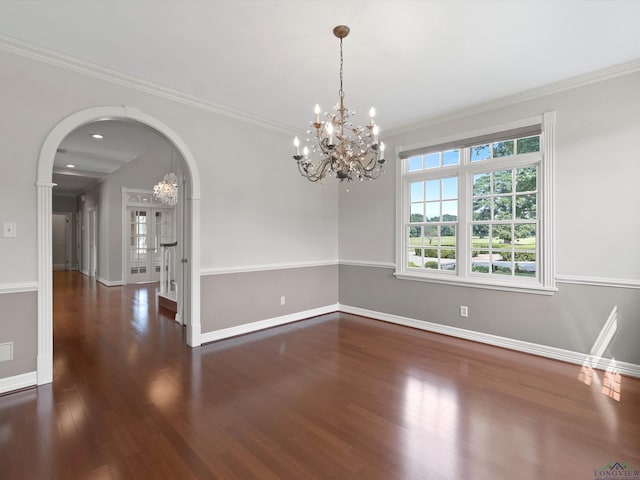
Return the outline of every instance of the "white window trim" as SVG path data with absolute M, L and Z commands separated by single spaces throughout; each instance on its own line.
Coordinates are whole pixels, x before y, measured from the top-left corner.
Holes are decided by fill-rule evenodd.
M 555 216 L 554 199 L 555 132 L 556 116 L 555 111 L 551 111 L 538 116 L 488 128 L 437 139 L 425 143 L 396 147 L 396 269 L 394 275 L 399 279 L 420 281 L 441 284 L 526 293 L 551 295 L 557 291 L 555 283 L 555 258 L 554 225 Z M 405 166 L 408 159 L 402 160 L 399 155 L 404 151 L 464 140 L 470 138 L 538 124 L 542 124 L 541 143 L 542 158 L 539 164 L 539 198 L 541 204 L 539 210 L 539 280 L 522 279 L 503 281 L 496 277 L 489 278 L 468 274 L 466 263 L 453 274 L 444 272 L 436 273 L 407 271 L 405 259 L 406 251 L 404 240 L 404 219 L 407 212 L 409 189 L 403 189 L 403 183 L 408 175 Z M 458 233 L 459 239 L 457 247 L 461 263 L 467 259 L 470 240 L 467 233 L 460 239 L 460 231 L 469 229 L 469 220 L 463 215 L 459 215 Z M 460 175 L 458 202 L 469 202 L 466 175 Z M 444 167 L 438 170 L 445 176 L 449 169 Z

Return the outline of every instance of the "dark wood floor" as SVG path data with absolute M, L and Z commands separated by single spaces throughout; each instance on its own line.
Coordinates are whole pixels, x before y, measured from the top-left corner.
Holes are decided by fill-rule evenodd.
M 640 380 L 624 377 L 608 379 L 602 371 L 585 376 L 580 367 L 344 314 L 333 314 L 193 349 L 185 346 L 183 328 L 155 309 L 154 286 L 103 287 L 74 272 L 54 273 L 54 384 L 0 397 L 0 478 L 5 479 L 325 479 L 546 479 L 593 480 L 595 471 L 615 460 L 640 468 Z

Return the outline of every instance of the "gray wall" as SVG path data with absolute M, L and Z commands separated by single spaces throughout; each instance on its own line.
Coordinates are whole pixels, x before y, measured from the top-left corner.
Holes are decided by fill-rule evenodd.
M 640 202 L 640 192 L 634 180 L 640 176 L 640 160 L 637 147 L 640 136 L 640 72 L 482 112 L 411 128 L 384 139 L 390 152 L 406 146 L 531 117 L 553 110 L 557 111 L 555 182 L 555 210 L 556 274 L 583 284 L 557 283 L 559 290 L 553 297 L 452 286 L 398 279 L 392 276 L 393 268 L 375 268 L 363 266 L 340 266 L 340 303 L 367 309 L 580 352 L 588 352 L 613 307 L 617 305 L 622 323 L 607 355 L 623 361 L 640 365 L 640 351 L 636 345 L 640 335 L 640 251 L 637 247 L 640 225 L 635 211 Z M 341 261 L 364 264 L 395 263 L 396 165 L 391 165 L 381 179 L 340 195 L 339 243 Z M 594 280 L 625 284 L 632 288 L 596 287 L 587 285 Z M 469 305 L 469 319 L 459 317 L 459 305 Z
M 204 108 L 199 108 L 13 53 L 0 47 L 0 101 L 3 111 L 0 121 L 0 167 L 12 175 L 0 178 L 0 221 L 17 221 L 18 239 L 0 239 L 0 297 L 7 299 L 12 286 L 37 282 L 36 188 L 35 184 L 39 153 L 45 139 L 54 127 L 71 114 L 98 105 L 127 105 L 138 109 L 170 127 L 188 147 L 198 167 L 201 183 L 201 268 L 205 271 L 255 266 L 336 262 L 338 255 L 337 215 L 338 189 L 336 184 L 312 185 L 300 177 L 291 158 L 291 134 L 267 128 L 263 125 L 221 115 Z M 36 340 L 36 294 L 28 295 L 29 308 L 21 308 L 10 318 L 3 319 L 4 328 Z M 106 198 L 106 183 L 101 184 L 85 198 L 88 205 L 96 201 L 100 218 L 108 219 L 115 207 Z M 121 262 L 107 247 L 108 242 L 101 242 L 99 275 L 117 276 Z M 35 349 L 16 349 L 16 360 L 10 363 L 24 366 L 18 369 L 5 365 L 0 377 L 10 368 L 11 375 L 29 365 L 28 370 L 35 369 Z M 203 331 L 217 328 L 214 306 L 209 304 L 202 311 Z M 248 315 L 242 308 L 255 312 L 253 305 L 247 304 L 230 312 L 237 319 Z M 120 232 L 115 229 L 108 234 L 110 241 L 120 243 Z M 108 230 L 107 225 L 100 223 L 98 235 Z M 273 313 L 266 309 L 261 317 L 269 318 Z M 212 294 L 204 289 L 202 299 Z
M 89 242 L 90 238 L 90 211 L 96 210 L 101 203 L 102 191 L 102 182 L 83 194 L 84 200 L 80 201 L 80 214 L 81 218 L 80 225 L 82 238 L 81 243 L 81 248 L 80 271 L 86 274 L 89 274 L 90 252 L 90 247 Z
M 12 361 L 0 362 L 0 379 L 35 371 L 37 350 L 36 292 L 24 292 L 20 293 L 8 293 L 0 294 L 0 343 L 13 342 L 14 357 Z
M 71 220 L 68 214 L 53 214 L 52 219 L 52 262 L 54 270 L 62 270 L 66 268 L 67 252 L 66 235 L 67 237 L 67 221 L 71 222 Z M 68 262 L 72 262 L 70 258 Z
M 300 177 L 291 158 L 291 135 L 191 106 L 0 50 L 1 81 L 0 100 L 4 110 L 0 125 L 3 135 L 0 163 L 12 172 L 11 178 L 2 180 L 0 219 L 18 221 L 19 241 L 9 243 L 10 248 L 0 261 L 0 283 L 36 280 L 36 169 L 41 146 L 48 133 L 64 118 L 75 112 L 98 105 L 130 105 L 168 125 L 188 146 L 198 166 L 201 184 L 202 269 L 210 269 L 257 265 L 333 261 L 337 260 L 337 216 L 338 188 L 336 184 L 312 185 Z M 20 258 L 20 268 L 5 268 L 8 258 Z
M 589 354 L 600 331 L 615 307 L 617 311 L 618 330 L 604 356 L 640 366 L 640 350 L 637 345 L 640 338 L 640 323 L 637 316 L 640 311 L 640 294 L 634 289 L 562 284 L 556 294 L 552 296 L 496 291 L 467 287 L 455 287 L 439 284 L 395 279 L 392 268 L 369 267 L 340 265 L 340 303 L 346 305 L 438 324 Z M 469 318 L 461 318 L 458 314 L 460 304 L 469 306 Z
M 73 270 L 77 268 L 80 261 L 78 253 L 77 231 L 78 225 L 78 212 L 77 201 L 75 197 L 63 195 L 56 195 L 55 192 L 52 196 L 52 211 L 55 213 L 71 213 L 71 243 L 72 245 L 71 252 L 70 266 Z
M 324 266 L 293 268 L 201 276 L 202 297 L 202 310 L 210 313 L 202 319 L 202 331 L 207 332 L 286 315 L 336 304 L 338 300 L 338 267 L 334 265 Z M 280 304 L 280 296 L 285 296 L 285 306 Z
M 52 208 L 53 212 L 77 212 L 77 201 L 75 197 L 71 196 L 61 195 L 56 195 L 55 192 L 52 196 Z

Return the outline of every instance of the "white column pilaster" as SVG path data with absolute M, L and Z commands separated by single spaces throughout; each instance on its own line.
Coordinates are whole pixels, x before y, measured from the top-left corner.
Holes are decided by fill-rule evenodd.
M 190 290 L 189 307 L 187 321 L 187 344 L 191 347 L 197 347 L 201 345 L 201 321 L 200 290 L 201 286 L 200 281 L 200 245 L 201 241 L 200 224 L 200 209 L 201 205 L 199 197 L 191 197 L 189 200 L 189 207 L 191 228 L 190 251 L 188 256 L 190 277 Z
M 37 182 L 37 200 L 38 204 L 37 213 L 38 259 L 38 293 L 37 297 L 38 315 L 38 342 L 37 365 L 37 384 L 42 385 L 53 381 L 53 314 L 52 307 L 53 303 L 52 266 L 52 194 L 53 182 Z

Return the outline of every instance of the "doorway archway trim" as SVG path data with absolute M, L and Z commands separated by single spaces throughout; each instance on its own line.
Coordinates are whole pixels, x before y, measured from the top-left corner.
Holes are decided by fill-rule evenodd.
M 38 300 L 37 316 L 38 332 L 37 381 L 39 385 L 53 382 L 53 327 L 52 243 L 51 233 L 52 225 L 52 176 L 54 159 L 57 149 L 64 138 L 75 129 L 85 124 L 103 120 L 124 120 L 135 121 L 150 127 L 163 135 L 172 142 L 184 159 L 189 177 L 192 195 L 188 198 L 187 232 L 190 231 L 188 264 L 190 296 L 186 306 L 187 344 L 194 348 L 201 344 L 200 302 L 200 179 L 197 165 L 189 149 L 176 132 L 156 118 L 130 106 L 101 106 L 89 108 L 72 114 L 58 123 L 47 136 L 42 146 L 38 160 L 36 186 L 37 194 L 37 236 Z

